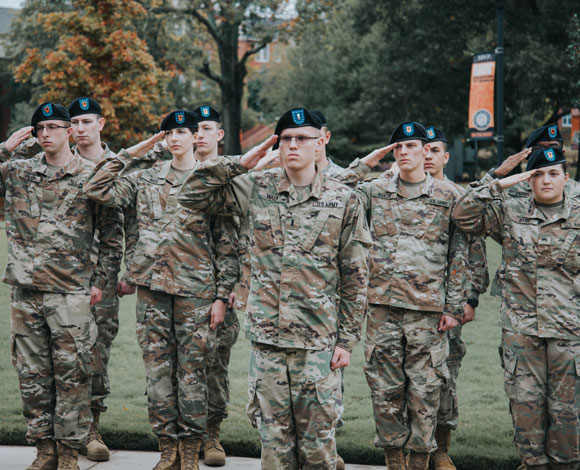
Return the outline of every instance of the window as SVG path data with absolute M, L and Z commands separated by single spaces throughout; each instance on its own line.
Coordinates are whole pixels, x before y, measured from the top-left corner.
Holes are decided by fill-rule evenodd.
M 258 52 L 256 58 L 256 62 L 263 63 L 268 63 L 270 59 L 270 45 L 268 44 Z
M 562 117 L 561 126 L 563 128 L 571 128 L 572 126 L 572 119 L 571 114 L 567 114 Z

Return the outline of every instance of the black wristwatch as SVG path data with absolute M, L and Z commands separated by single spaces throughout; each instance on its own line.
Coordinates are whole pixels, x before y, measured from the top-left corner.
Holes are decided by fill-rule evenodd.
M 216 297 L 213 301 L 220 300 L 225 304 L 227 305 L 229 300 L 228 298 Z

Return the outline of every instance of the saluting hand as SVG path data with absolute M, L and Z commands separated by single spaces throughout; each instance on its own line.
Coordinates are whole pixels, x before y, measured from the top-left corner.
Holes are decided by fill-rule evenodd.
M 527 148 L 517 153 L 512 155 L 505 159 L 502 163 L 494 172 L 500 177 L 506 176 L 508 174 L 520 163 L 529 156 L 532 152 L 532 148 Z
M 360 160 L 364 163 L 371 168 L 373 168 L 378 165 L 383 158 L 387 155 L 396 147 L 397 143 L 395 143 L 375 150 Z
M 6 140 L 5 145 L 6 150 L 11 153 L 15 151 L 18 146 L 19 145 L 31 136 L 33 128 L 32 126 L 27 126 L 16 131 Z
M 273 135 L 260 144 L 254 147 L 240 158 L 240 164 L 241 166 L 247 169 L 253 169 L 259 162 L 263 158 L 267 155 L 269 149 L 277 142 L 278 136 Z
M 535 174 L 537 170 L 533 168 L 533 170 L 528 171 L 507 177 L 508 178 L 503 178 L 499 180 L 500 187 L 503 189 L 506 189 L 517 184 L 528 180 Z
M 259 171 L 265 169 L 278 168 L 283 166 L 281 162 L 279 149 L 276 150 L 273 150 L 267 153 L 265 157 L 261 159 L 258 163 L 253 169 L 255 171 Z
M 138 158 L 144 156 L 148 152 L 153 149 L 154 145 L 165 137 L 165 132 L 161 131 L 148 139 L 137 144 L 127 149 L 127 152 L 133 157 Z

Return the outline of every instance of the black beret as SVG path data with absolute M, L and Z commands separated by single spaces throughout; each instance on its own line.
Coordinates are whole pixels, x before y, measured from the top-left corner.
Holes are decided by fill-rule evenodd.
M 395 129 L 393 133 L 390 138 L 389 145 L 398 142 L 410 140 L 421 140 L 426 141 L 428 140 L 425 127 L 421 123 L 414 121 L 407 121 L 399 124 Z
M 91 98 L 86 97 L 82 97 L 74 100 L 69 106 L 68 111 L 71 118 L 77 116 L 85 114 L 93 114 L 102 115 L 101 108 L 98 102 Z
M 199 116 L 199 122 L 206 121 L 210 121 L 221 122 L 221 116 L 219 111 L 214 108 L 210 106 L 200 106 L 193 111 Z
M 526 169 L 526 171 L 550 166 L 567 162 L 561 149 L 557 147 L 549 147 L 535 150 L 528 158 L 528 163 Z
M 163 131 L 179 128 L 183 128 L 198 129 L 198 117 L 196 113 L 190 111 L 184 110 L 176 110 L 168 114 L 163 120 L 161 124 L 160 129 Z
M 31 122 L 31 126 L 34 127 L 38 122 L 50 120 L 58 120 L 70 122 L 71 118 L 66 108 L 62 105 L 55 103 L 47 102 L 42 104 L 37 107 L 32 116 Z
M 317 116 L 320 120 L 322 124 L 323 127 L 327 127 L 327 121 L 326 117 L 322 112 L 317 110 L 313 110 L 312 113 L 313 114 Z
M 278 121 L 274 132 L 278 137 L 278 141 L 273 146 L 274 151 L 279 148 L 280 136 L 283 130 L 291 128 L 308 127 L 313 127 L 317 129 L 322 129 L 322 123 L 319 117 L 315 114 L 304 108 L 294 108 L 284 113 Z
M 563 138 L 556 124 L 551 126 L 543 126 L 533 131 L 528 138 L 525 144 L 525 148 L 529 148 L 535 146 L 538 142 L 545 141 L 551 141 L 563 143 Z
M 428 142 L 432 142 L 439 141 L 443 142 L 448 143 L 448 142 L 444 133 L 439 129 L 432 126 L 426 129 L 426 134 Z

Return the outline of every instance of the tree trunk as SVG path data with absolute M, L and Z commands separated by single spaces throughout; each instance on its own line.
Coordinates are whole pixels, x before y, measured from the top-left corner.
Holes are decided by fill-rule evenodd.
M 222 42 L 219 48 L 221 76 L 223 80 L 220 85 L 222 106 L 223 128 L 225 132 L 224 145 L 224 151 L 226 155 L 238 155 L 242 153 L 240 138 L 240 133 L 242 126 L 242 102 L 244 87 L 244 78 L 246 74 L 246 70 L 244 64 L 238 64 L 238 37 L 239 25 L 235 24 L 229 25 L 222 25 L 221 32 Z

